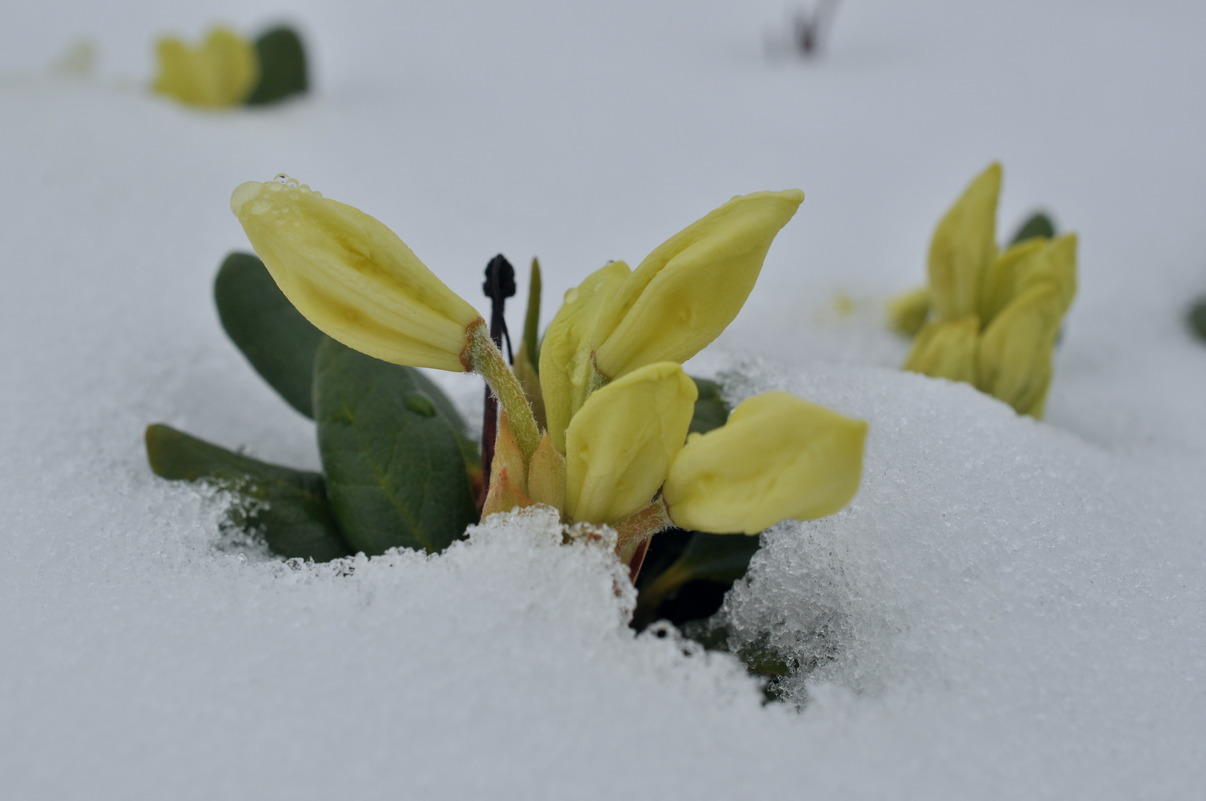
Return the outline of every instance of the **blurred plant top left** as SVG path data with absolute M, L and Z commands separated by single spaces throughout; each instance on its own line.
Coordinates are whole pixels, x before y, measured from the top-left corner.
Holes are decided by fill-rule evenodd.
M 306 92 L 308 88 L 308 72 L 304 46 L 297 32 L 290 27 L 281 26 L 267 30 L 253 41 L 228 27 L 215 27 L 195 46 L 171 35 L 158 40 L 156 48 L 158 73 L 151 87 L 153 91 L 189 106 L 214 109 L 273 104 Z

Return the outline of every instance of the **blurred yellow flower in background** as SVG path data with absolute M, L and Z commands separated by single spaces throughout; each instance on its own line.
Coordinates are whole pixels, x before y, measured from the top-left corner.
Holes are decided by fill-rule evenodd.
M 210 108 L 220 108 L 240 105 L 252 94 L 260 75 L 260 66 L 254 43 L 228 28 L 220 27 L 211 30 L 200 45 L 192 47 L 176 37 L 163 37 L 157 44 L 158 74 L 152 86 L 153 91 L 170 97 L 186 105 Z
M 996 215 L 1002 168 L 996 162 L 977 176 L 939 222 L 930 245 L 928 286 L 898 298 L 889 308 L 889 323 L 897 332 L 917 336 L 904 368 L 930 376 L 965 382 L 1011 405 L 1019 413 L 1041 418 L 1053 371 L 1053 356 L 1062 321 L 1076 293 L 1077 235 L 1027 238 L 999 251 L 996 244 Z

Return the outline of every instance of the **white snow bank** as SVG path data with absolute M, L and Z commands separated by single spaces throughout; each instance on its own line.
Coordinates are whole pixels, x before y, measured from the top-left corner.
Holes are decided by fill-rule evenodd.
M 811 677 L 786 683 L 789 698 L 814 700 L 805 718 L 854 715 L 862 725 L 886 713 L 894 752 L 909 757 L 885 767 L 911 790 L 927 786 L 930 797 L 1184 797 L 1192 783 L 1178 741 L 1197 751 L 1206 710 L 1201 684 L 1204 669 L 1206 552 L 1200 528 L 1206 514 L 1200 476 L 1129 462 L 1049 425 L 1018 417 L 1004 405 L 961 385 L 864 368 L 833 368 L 791 378 L 763 376 L 747 389 L 787 388 L 871 421 L 864 486 L 848 510 L 820 522 L 783 524 L 768 535 L 748 578 L 727 600 L 727 615 L 741 642 L 754 642 L 765 631 L 800 663 L 821 662 Z M 1191 770 L 1195 783 L 1206 776 L 1199 762 Z

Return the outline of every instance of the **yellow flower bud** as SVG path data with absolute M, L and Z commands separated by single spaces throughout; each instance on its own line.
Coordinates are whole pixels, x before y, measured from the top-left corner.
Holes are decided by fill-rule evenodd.
M 478 312 L 441 282 L 388 227 L 358 209 L 327 198 L 294 181 L 271 183 L 247 182 L 234 189 L 230 206 L 242 224 L 251 244 L 286 297 L 309 321 L 329 336 L 360 352 L 388 362 L 460 372 L 470 369 L 465 353 L 470 341 L 470 329 L 485 325 Z
M 1033 287 L 1047 284 L 1054 288 L 1057 295 L 1056 306 L 1061 317 L 1066 314 L 1074 298 L 1077 286 L 1076 267 L 1078 238 L 1074 232 L 1046 241 L 1046 246 L 1035 258 L 1026 263 L 1017 276 L 1012 300 L 1020 297 Z
M 888 323 L 891 330 L 908 337 L 916 336 L 924 326 L 929 315 L 931 303 L 929 288 L 923 287 L 899 296 L 891 301 L 888 308 Z
M 981 320 L 991 320 L 1017 296 L 1017 289 L 1020 277 L 1023 273 L 1028 272 L 1031 265 L 1043 259 L 1041 255 L 1047 248 L 1047 240 L 1043 238 L 1031 238 L 1011 246 L 999 253 L 986 273 L 980 287 L 979 315 Z
M 566 432 L 566 511 L 573 522 L 612 523 L 623 519 L 650 503 L 665 479 L 672 459 L 684 443 L 693 414 L 698 389 L 679 364 L 661 361 L 634 371 L 593 392 L 572 420 Z
M 737 197 L 676 234 L 653 251 L 606 302 L 594 331 L 595 363 L 601 375 L 615 379 L 638 367 L 661 361 L 685 362 L 717 337 L 736 316 L 753 287 L 775 234 L 791 219 L 804 197 L 799 189 L 776 192 L 760 192 Z
M 757 533 L 784 519 L 810 520 L 835 513 L 850 501 L 859 486 L 867 424 L 780 391 L 751 397 L 737 406 L 724 426 L 704 434 L 693 434 L 672 463 L 662 494 L 673 524 L 683 528 L 715 533 Z
M 1046 282 L 1029 289 L 1011 303 L 986 329 L 981 341 L 977 387 L 1012 406 L 1020 413 L 1041 417 L 1052 374 L 1053 352 L 1062 317 L 1060 289 L 1052 283 Z
M 1046 283 L 1052 285 L 1058 293 L 1060 314 L 1065 314 L 1072 303 L 1076 289 L 1076 260 L 1077 238 L 1075 234 L 1067 234 L 1051 240 L 1041 238 L 1029 239 L 1008 248 L 999 255 L 987 275 L 981 294 L 981 318 L 991 322 L 1007 305 L 1033 287 Z
M 614 261 L 595 271 L 581 285 L 566 292 L 563 304 L 548 327 L 541 345 L 539 360 L 539 377 L 548 431 L 556 448 L 565 453 L 565 431 L 573 416 L 583 404 L 591 389 L 592 366 L 591 361 L 593 343 L 590 339 L 603 304 L 631 273 L 630 268 L 623 261 Z
M 182 40 L 167 36 L 157 43 L 159 72 L 151 90 L 189 105 L 218 108 L 239 105 L 249 97 L 259 79 L 259 61 L 254 45 L 248 40 L 228 28 L 216 28 L 210 32 L 202 44 L 195 48 L 189 48 Z
M 1001 182 L 1001 166 L 994 162 L 972 182 L 939 223 L 932 238 L 928 264 L 930 288 L 933 306 L 940 320 L 955 320 L 978 312 L 979 283 L 996 258 L 996 211 Z
M 929 323 L 918 336 L 904 366 L 905 370 L 954 381 L 972 383 L 976 381 L 980 322 L 975 316 L 969 316 L 961 319 L 947 322 L 937 321 Z

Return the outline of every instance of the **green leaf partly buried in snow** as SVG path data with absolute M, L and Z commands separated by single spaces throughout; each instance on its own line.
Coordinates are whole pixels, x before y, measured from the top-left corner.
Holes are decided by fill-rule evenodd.
M 205 481 L 241 496 L 245 503 L 231 510 L 231 521 L 249 532 L 262 535 L 273 552 L 282 556 L 327 561 L 352 553 L 343 539 L 328 504 L 323 479 L 319 474 L 273 465 L 227 450 L 158 423 L 147 428 L 145 437 L 148 457 L 152 470 L 161 477 L 174 480 Z
M 724 596 L 733 583 L 745 575 L 751 559 L 760 546 L 760 537 L 730 534 L 720 535 L 701 532 L 670 532 L 654 538 L 650 551 L 651 569 L 649 574 L 643 573 L 634 620 L 639 628 L 657 619 L 667 619 L 679 625 L 690 621 L 708 618 L 717 611 Z M 654 553 L 659 546 L 671 551 L 666 554 Z M 672 548 L 682 548 L 675 557 Z
M 320 447 L 331 505 L 350 546 L 373 556 L 395 546 L 438 552 L 463 534 L 467 526 L 476 521 L 476 505 L 456 420 L 450 419 L 430 392 L 431 384 L 415 369 L 381 362 L 327 339 L 320 346 L 315 365 L 315 409 Z
M 723 400 L 720 383 L 707 379 L 693 378 L 698 391 L 698 397 L 695 404 L 694 413 L 689 429 L 690 433 L 705 433 L 721 426 L 727 421 L 730 409 L 727 403 Z
M 1187 321 L 1192 332 L 1201 340 L 1206 342 L 1206 297 L 1196 302 L 1191 308 L 1187 316 Z
M 227 334 L 259 374 L 294 408 L 307 417 L 313 417 L 312 400 L 313 366 L 318 345 L 326 337 L 299 313 L 285 297 L 259 258 L 249 253 L 232 253 L 223 261 L 215 281 L 214 294 L 221 323 Z
M 1009 244 L 1016 244 L 1029 239 L 1041 237 L 1050 239 L 1055 237 L 1056 231 L 1054 224 L 1049 216 L 1040 212 L 1036 212 L 1023 222 L 1014 235 Z
M 246 101 L 246 105 L 260 105 L 278 102 L 296 94 L 304 94 L 308 88 L 308 72 L 304 47 L 299 35 L 290 27 L 277 27 L 267 31 L 256 40 L 255 44 L 260 66 L 260 78 L 254 90 Z

